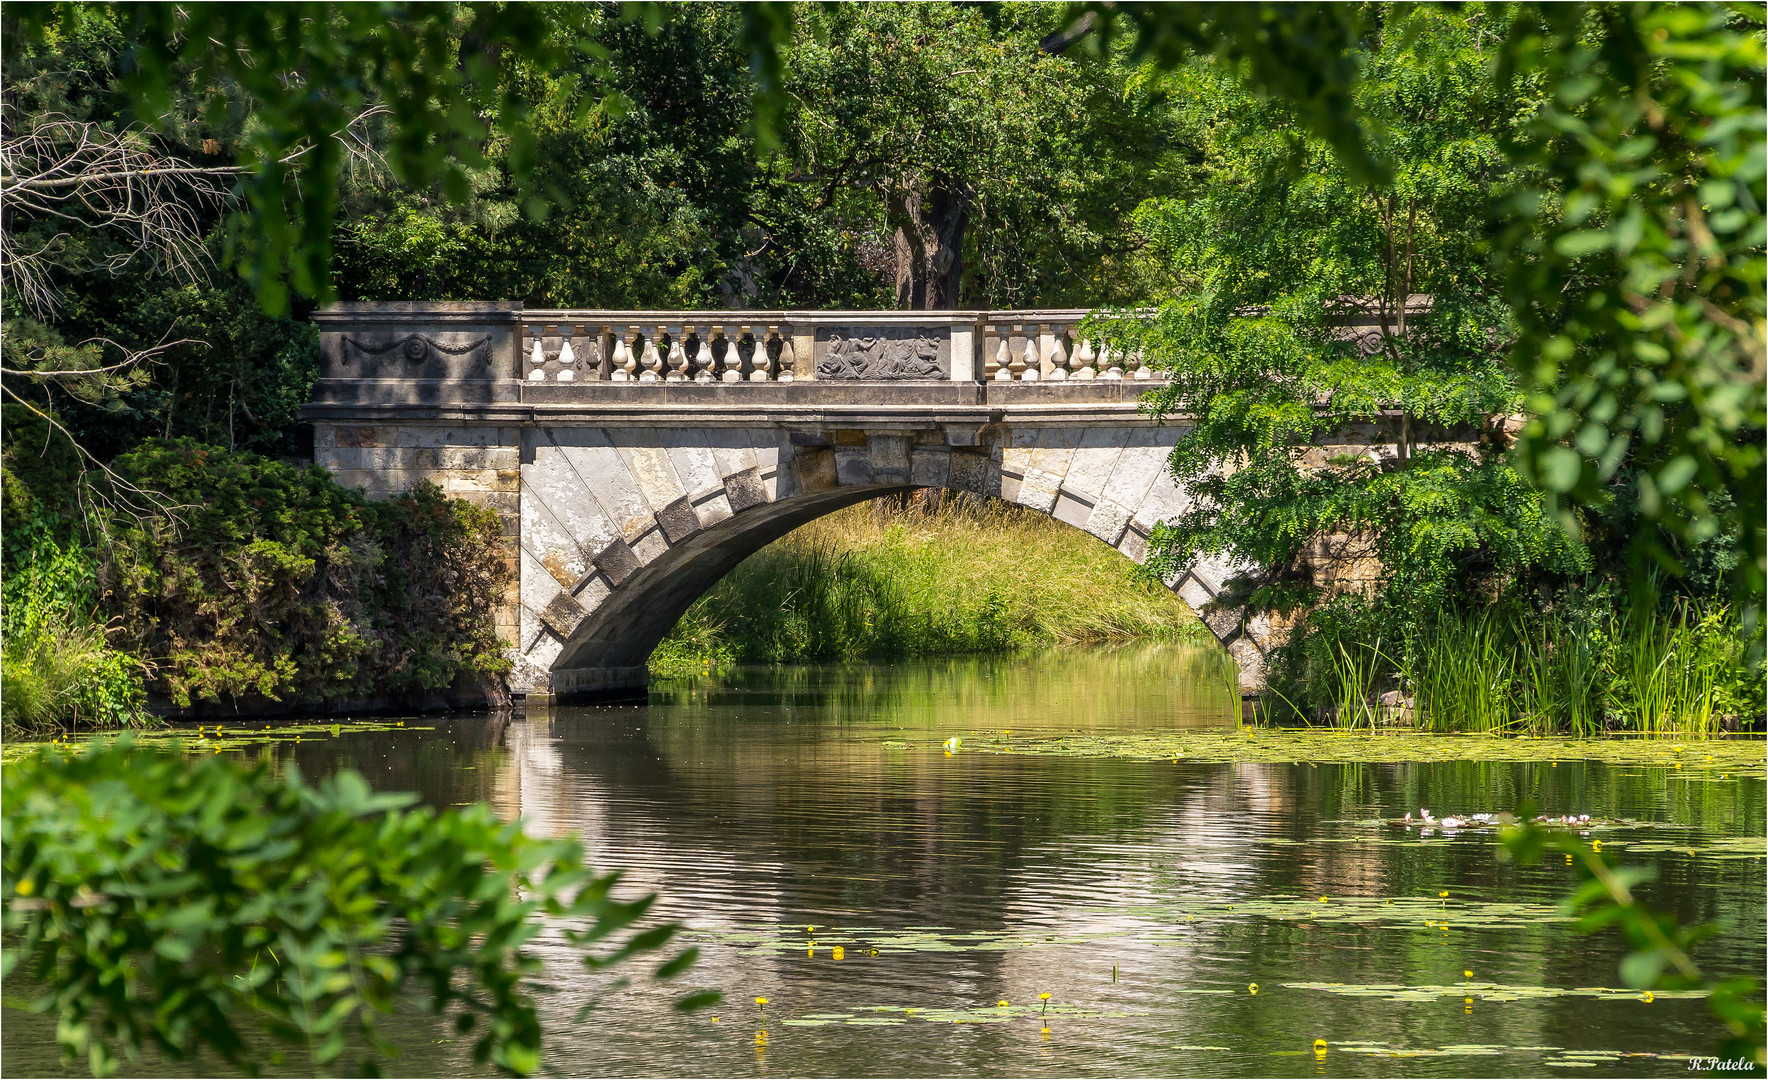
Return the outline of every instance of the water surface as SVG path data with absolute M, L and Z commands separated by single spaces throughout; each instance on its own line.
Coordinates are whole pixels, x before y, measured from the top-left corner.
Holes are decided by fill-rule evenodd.
M 757 669 L 658 688 L 647 705 L 551 709 L 512 719 L 458 718 L 259 747 L 319 775 L 348 765 L 380 787 L 414 790 L 440 806 L 486 799 L 539 832 L 579 832 L 599 868 L 625 867 L 631 892 L 658 890 L 660 916 L 681 921 L 704 958 L 687 980 L 726 993 L 721 1007 L 685 1018 L 668 1010 L 671 991 L 644 986 L 609 997 L 586 1023 L 572 1018 L 597 989 L 557 944 L 546 944 L 551 989 L 543 996 L 550 1072 L 571 1075 L 1139 1075 L 1688 1075 L 1687 1056 L 1710 1054 L 1718 1036 L 1705 1001 L 1622 989 L 1617 936 L 1578 934 L 1555 906 L 1575 882 L 1571 867 L 1506 865 L 1490 833 L 1423 836 L 1382 823 L 1425 806 L 1438 814 L 1509 809 L 1530 798 L 1544 811 L 1624 819 L 1593 834 L 1661 874 L 1641 895 L 1687 920 L 1724 924 L 1695 954 L 1711 971 L 1764 975 L 1764 785 L 1758 773 L 1719 780 L 1674 769 L 1589 762 L 1200 763 L 973 752 L 962 741 L 1228 727 L 1235 711 L 1204 652 L 1154 646 L 886 665 Z M 475 1073 L 449 1031 L 414 1018 L 403 1040 L 417 1051 L 394 1072 Z M 46 1030 L 8 1023 L 7 1065 L 53 1067 Z

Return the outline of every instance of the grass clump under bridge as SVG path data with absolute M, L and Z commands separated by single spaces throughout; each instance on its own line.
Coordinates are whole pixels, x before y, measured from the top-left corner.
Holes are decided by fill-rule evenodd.
M 1137 576 L 1137 567 L 1091 535 L 1024 508 L 992 500 L 928 493 L 904 501 L 884 499 L 848 508 L 807 524 L 747 559 L 690 608 L 650 658 L 654 676 L 682 675 L 735 663 L 804 662 L 982 652 L 1124 640 L 1208 640 L 1208 631 L 1185 603 L 1161 585 Z

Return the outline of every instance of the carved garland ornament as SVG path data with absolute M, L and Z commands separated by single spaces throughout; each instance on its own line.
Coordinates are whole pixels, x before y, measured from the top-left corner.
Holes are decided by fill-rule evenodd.
M 432 353 L 456 356 L 471 354 L 485 347 L 490 341 L 488 335 L 466 345 L 450 346 L 415 333 L 385 344 L 373 345 L 350 338 L 344 339 L 347 344 L 365 356 L 380 356 L 397 350 L 399 355 L 412 364 L 420 364 L 431 358 Z M 479 358 L 482 362 L 489 359 L 488 355 Z

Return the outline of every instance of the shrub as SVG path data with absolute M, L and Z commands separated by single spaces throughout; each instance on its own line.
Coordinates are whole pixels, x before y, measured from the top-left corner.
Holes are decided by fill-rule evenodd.
M 360 776 L 347 770 L 313 787 L 294 769 L 275 777 L 267 760 L 246 766 L 218 756 L 191 757 L 134 746 L 126 739 L 71 755 L 46 749 L 5 767 L 0 890 L 4 894 L 5 973 L 23 965 L 43 991 L 31 1007 L 57 1015 L 57 1038 L 69 1059 L 83 1053 L 97 1075 L 150 1046 L 178 1060 L 211 1050 L 236 1069 L 257 1073 L 261 1063 L 246 1034 L 251 1027 L 310 1052 L 316 1067 L 339 1058 L 351 1038 L 369 1051 L 360 1068 L 368 1074 L 397 1050 L 379 1031 L 378 1020 L 408 998 L 455 1019 L 459 1031 L 479 1030 L 474 1058 L 525 1076 L 539 1069 L 541 1030 L 527 984 L 541 964 L 523 949 L 539 929 L 537 915 L 553 920 L 592 971 L 664 946 L 676 930 L 671 924 L 627 935 L 655 897 L 620 903 L 609 896 L 619 875 L 592 875 L 576 839 L 535 840 L 482 805 L 442 811 L 406 808 L 415 796 L 372 794 Z M 695 960 L 691 949 L 656 968 L 658 978 L 677 975 Z M 709 994 L 679 1004 L 709 1004 Z
M 41 516 L 9 530 L 19 555 L 0 592 L 0 720 L 9 731 L 35 733 L 81 725 L 107 727 L 135 724 L 144 718 L 139 680 L 141 665 L 134 657 L 110 648 L 93 618 L 93 565 L 84 550 L 72 543 L 58 542 Z
M 131 481 L 165 496 L 173 508 L 167 515 L 123 523 L 116 529 L 99 575 L 106 606 L 157 670 L 153 686 L 183 709 L 198 700 L 297 701 L 449 689 L 464 679 L 487 679 L 508 669 L 492 620 L 508 578 L 496 512 L 446 497 L 429 483 L 381 504 L 337 485 L 324 469 L 295 467 L 250 453 L 226 451 L 186 440 L 154 440 L 117 460 L 116 470 Z

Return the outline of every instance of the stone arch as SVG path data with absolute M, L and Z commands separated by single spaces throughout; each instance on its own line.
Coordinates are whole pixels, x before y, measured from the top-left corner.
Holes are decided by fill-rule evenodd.
M 925 487 L 946 487 L 1019 503 L 1089 532 L 1137 563 L 1144 561 L 1153 524 L 1183 510 L 1188 500 L 1164 466 L 1179 430 L 1127 418 L 1107 423 L 829 427 L 569 427 L 528 429 L 523 438 L 521 474 L 520 634 L 511 689 L 566 697 L 638 691 L 646 684 L 645 658 L 693 601 L 750 554 L 808 521 L 863 500 Z M 1217 610 L 1204 619 L 1240 665 L 1243 690 L 1259 688 L 1268 626 Z M 1200 612 L 1237 570 L 1228 564 L 1202 563 L 1174 576 L 1167 585 Z

